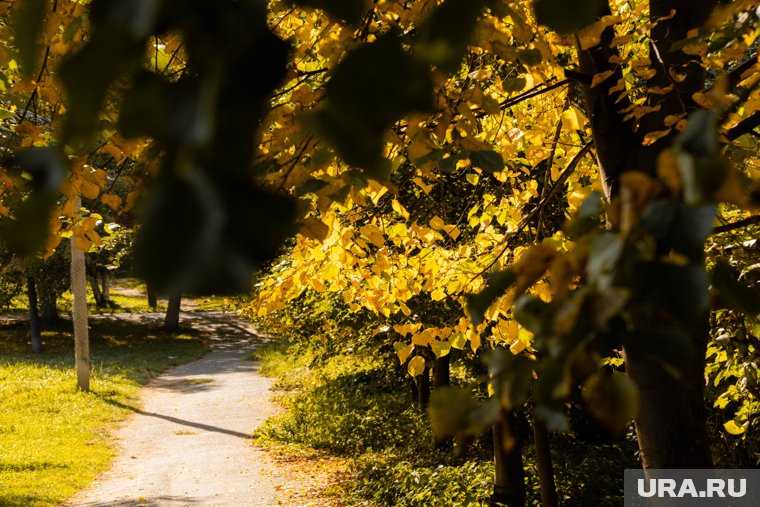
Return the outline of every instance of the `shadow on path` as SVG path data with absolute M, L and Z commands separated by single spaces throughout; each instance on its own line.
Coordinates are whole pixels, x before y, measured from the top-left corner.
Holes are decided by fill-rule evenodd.
M 78 504 L 78 507 L 155 507 L 159 506 L 163 507 L 176 506 L 206 505 L 206 500 L 194 497 L 178 496 L 161 496 L 142 499 L 128 500 L 119 500 L 103 502 L 93 502 Z
M 124 404 L 115 400 L 101 397 L 103 400 L 112 405 L 129 410 L 140 415 L 162 419 L 179 425 L 192 427 L 201 430 L 225 434 L 245 439 L 250 439 L 252 435 L 236 431 L 196 422 L 189 421 L 174 417 L 153 412 L 148 412 L 130 405 Z

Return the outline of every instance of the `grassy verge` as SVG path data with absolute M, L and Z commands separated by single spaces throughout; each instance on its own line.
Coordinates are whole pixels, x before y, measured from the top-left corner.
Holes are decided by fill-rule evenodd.
M 149 306 L 146 294 L 147 289 L 144 282 L 134 278 L 121 278 L 113 280 L 110 292 L 110 299 L 111 305 L 105 308 L 97 306 L 89 284 L 87 290 L 88 309 L 91 314 L 135 313 L 166 312 L 166 299 L 160 297 L 157 307 L 153 308 Z M 193 311 L 222 311 L 230 307 L 228 300 L 223 297 L 213 296 L 198 298 L 183 298 L 183 307 Z M 13 298 L 7 307 L 0 309 L 0 314 L 7 315 L 25 315 L 29 312 L 27 296 L 23 294 Z M 59 310 L 64 316 L 71 313 L 73 296 L 70 291 L 66 291 L 58 298 L 57 305 Z
M 168 368 L 200 357 L 204 352 L 199 337 L 189 334 L 165 334 L 151 327 L 132 322 L 102 320 L 92 322 L 90 334 L 93 366 L 91 393 L 77 392 L 75 375 L 73 371 L 73 340 L 70 330 L 65 328 L 43 332 L 43 354 L 31 354 L 27 326 L 17 324 L 0 328 L 0 460 L 0 506 L 48 506 L 58 504 L 86 485 L 99 473 L 108 467 L 114 455 L 114 451 L 107 438 L 108 431 L 136 407 L 136 398 L 140 385 Z
M 377 359 L 363 358 L 359 354 L 340 355 L 322 361 L 297 346 L 278 343 L 257 350 L 255 359 L 259 360 L 264 373 L 277 378 L 276 387 L 286 392 L 280 399 L 287 410 L 267 422 L 257 433 L 257 443 L 280 449 L 290 446 L 296 452 L 311 449 L 350 460 L 338 483 L 325 493 L 339 496 L 337 505 L 427 507 L 486 506 L 492 491 L 493 468 L 491 443 L 488 432 L 476 440 L 464 456 L 456 456 L 435 446 L 426 413 L 412 402 L 409 382 L 401 372 L 395 371 Z M 632 447 L 629 442 L 588 441 L 583 434 L 552 435 L 553 455 L 559 493 L 565 506 L 606 505 L 621 505 L 623 468 L 635 466 Z M 525 442 L 524 458 L 529 505 L 540 505 L 537 472 L 530 442 Z M 522 419 L 524 435 L 532 434 L 526 418 Z M 578 414 L 576 421 L 580 427 L 584 416 Z M 461 377 L 462 372 L 454 371 L 453 377 Z

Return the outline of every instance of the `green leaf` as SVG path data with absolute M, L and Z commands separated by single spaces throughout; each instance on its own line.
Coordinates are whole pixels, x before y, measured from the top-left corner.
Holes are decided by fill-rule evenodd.
M 526 294 L 522 294 L 515 302 L 513 309 L 513 316 L 524 328 L 533 333 L 539 335 L 548 329 L 552 315 L 552 306 L 542 300 L 537 296 Z
M 371 176 L 386 171 L 391 165 L 382 158 L 385 131 L 406 114 L 417 111 L 427 111 L 432 109 L 432 81 L 429 69 L 421 62 L 405 52 L 398 37 L 393 33 L 388 33 L 374 42 L 367 44 L 352 52 L 339 64 L 326 87 L 326 107 L 306 122 L 332 145 L 346 163 L 368 170 Z
M 499 383 L 499 398 L 502 405 L 505 409 L 511 411 L 516 409 L 523 405 L 528 399 L 533 370 L 531 361 L 523 356 L 516 356 L 515 360 L 512 366 L 502 373 L 497 380 Z
M 475 151 L 470 151 L 466 154 L 473 166 L 490 173 L 501 171 L 504 167 L 504 160 L 500 154 L 491 150 L 479 150 Z
M 66 168 L 63 155 L 57 147 L 46 147 L 44 148 L 28 148 L 3 161 L 3 165 L 12 172 L 20 174 L 27 182 L 29 194 L 13 212 L 11 219 L 0 220 L 2 237 L 11 251 L 23 257 L 30 257 L 41 253 L 49 234 L 51 215 L 58 198 L 60 186 L 63 182 L 66 175 Z
M 616 270 L 617 265 L 623 252 L 625 241 L 621 234 L 614 232 L 604 232 L 595 237 L 592 241 L 590 249 L 587 267 L 587 275 L 592 282 L 596 283 L 598 287 L 603 289 L 611 286 Z
M 477 20 L 486 2 L 482 0 L 446 0 L 419 28 L 415 49 L 415 55 L 446 73 L 450 73 L 456 70 L 465 54 L 470 40 L 474 32 Z
M 516 78 L 511 78 L 505 79 L 502 83 L 502 89 L 507 93 L 514 93 L 519 92 L 523 90 L 527 84 L 527 80 L 523 77 Z
M 601 218 L 603 207 L 602 198 L 600 192 L 594 191 L 584 200 L 569 226 L 567 231 L 570 238 L 575 240 L 588 233 L 599 228 L 602 223 Z
M 315 193 L 329 185 L 330 184 L 322 180 L 316 179 L 311 179 L 297 187 L 296 192 L 296 197 L 301 197 L 306 194 Z
M 541 405 L 540 405 L 535 408 L 535 417 L 540 421 L 541 421 L 548 431 L 555 432 L 568 432 L 570 429 L 569 418 L 562 412 L 553 408 Z
M 435 390 L 431 396 L 429 407 L 430 420 L 433 431 L 437 439 L 441 440 L 458 436 L 468 433 L 471 427 L 471 414 L 478 405 L 472 393 L 461 388 L 455 387 L 444 387 Z
M 13 37 L 14 44 L 18 51 L 18 57 L 23 76 L 29 79 L 34 78 L 38 70 L 38 66 L 40 47 L 39 41 L 42 31 L 45 12 L 50 2 L 46 0 L 23 0 L 12 21 Z
M 534 3 L 535 12 L 538 23 L 546 26 L 559 33 L 564 34 L 580 30 L 586 26 L 591 24 L 599 18 L 600 10 L 604 4 L 604 0 L 577 0 L 573 2 L 568 2 L 564 0 L 536 0 Z
M 540 50 L 534 49 L 525 49 L 517 52 L 517 56 L 522 63 L 527 66 L 534 66 L 539 64 L 542 60 L 542 56 Z
M 739 280 L 739 275 L 731 266 L 728 260 L 724 257 L 720 257 L 716 260 L 715 265 L 710 274 L 710 281 L 712 286 L 718 293 L 722 302 L 732 309 L 740 311 L 749 317 L 756 318 L 760 313 L 760 292 L 749 287 Z
M 704 257 L 704 245 L 711 232 L 717 208 L 713 205 L 691 207 L 681 202 L 669 200 L 656 200 L 647 205 L 641 218 L 640 223 L 643 229 L 657 239 L 659 244 L 666 248 L 674 250 L 686 256 L 693 261 L 701 261 Z
M 690 114 L 687 128 L 679 134 L 674 143 L 674 148 L 678 163 L 678 168 L 683 184 L 685 202 L 690 205 L 698 205 L 714 201 L 713 196 L 729 176 L 731 168 L 729 163 L 720 152 L 720 142 L 718 137 L 716 113 L 709 111 L 698 111 Z
M 318 8 L 322 10 L 331 17 L 339 21 L 343 21 L 353 25 L 358 25 L 367 11 L 368 11 L 371 3 L 367 0 L 292 0 L 292 3 L 305 7 Z
M 639 396 L 636 387 L 627 375 L 614 371 L 611 376 L 603 372 L 599 372 L 587 378 L 582 389 L 582 395 L 591 414 L 597 419 L 614 435 L 620 435 L 625 431 L 627 424 L 637 416 L 639 407 Z
M 466 308 L 472 322 L 477 326 L 484 320 L 484 314 L 493 302 L 505 293 L 506 291 L 516 280 L 514 272 L 510 269 L 488 276 L 488 286 L 479 293 L 466 295 Z

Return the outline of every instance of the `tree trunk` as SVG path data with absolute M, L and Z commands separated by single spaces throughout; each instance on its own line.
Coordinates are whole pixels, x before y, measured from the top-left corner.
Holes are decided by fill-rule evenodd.
M 424 371 L 420 376 L 416 377 L 417 393 L 417 402 L 420 407 L 425 408 L 428 406 L 430 399 L 430 369 L 426 367 Z
M 521 437 L 518 431 L 514 414 L 502 409 L 500 419 L 492 426 L 495 466 L 494 491 L 491 500 L 491 505 L 505 505 L 509 507 L 524 507 L 526 500 L 525 481 L 521 448 Z
M 171 331 L 176 331 L 179 327 L 179 322 L 181 302 L 181 294 L 175 294 L 169 294 L 167 309 L 163 329 Z
M 50 289 L 46 288 L 44 285 L 40 287 L 39 297 L 40 295 L 40 318 L 43 323 L 52 324 L 60 321 L 60 317 L 55 296 Z
M 101 277 L 102 287 L 101 293 L 103 301 L 104 306 L 111 306 L 110 293 L 110 273 L 107 269 L 103 269 L 101 273 Z
M 38 307 L 36 285 L 34 277 L 27 277 L 27 289 L 29 308 L 30 326 L 31 342 L 33 353 L 40 353 L 42 349 L 42 345 L 40 329 L 40 324 L 38 312 Z
M 640 413 L 634 422 L 640 450 L 640 456 L 643 467 L 649 469 L 676 469 L 687 468 L 696 469 L 713 468 L 713 464 L 706 426 L 707 411 L 704 405 L 704 360 L 709 330 L 708 318 L 706 314 L 700 325 L 690 332 L 693 341 L 695 361 L 691 369 L 687 371 L 681 379 L 676 378 L 651 358 L 626 355 L 626 369 L 640 391 Z
M 97 306 L 99 308 L 105 307 L 104 306 L 103 298 L 98 279 L 98 273 L 96 272 L 95 274 L 87 277 Z
M 155 310 L 156 309 L 158 304 L 157 301 L 157 295 L 149 283 L 146 288 L 147 294 L 148 303 L 151 309 Z
M 643 118 L 637 130 L 624 120 L 622 111 L 632 105 L 626 97 L 618 101 L 609 91 L 622 77 L 620 66 L 611 62 L 621 59 L 617 49 L 609 45 L 616 33 L 611 26 L 603 31 L 600 44 L 587 50 L 578 48 L 580 71 L 588 76 L 607 71 L 613 75 L 596 87 L 584 86 L 587 114 L 590 120 L 605 199 L 608 203 L 619 191 L 620 177 L 624 172 L 634 170 L 654 175 L 659 154 L 671 145 L 676 130 L 646 147 L 642 144 L 645 135 L 662 129 L 666 115 L 692 111 L 696 106 L 691 96 L 704 88 L 704 71 L 699 64 L 699 57 L 670 49 L 672 43 L 686 38 L 690 30 L 701 27 L 718 0 L 649 0 L 652 18 L 674 15 L 660 20 L 650 33 L 650 55 L 656 74 L 648 80 L 648 86 L 672 86 L 671 91 L 656 97 L 658 110 Z M 648 468 L 712 468 L 702 400 L 704 359 L 708 328 L 700 324 L 690 329 L 697 359 L 693 372 L 678 381 L 649 359 L 626 355 L 626 370 L 639 389 L 640 411 L 635 423 L 643 467 Z M 671 83 L 670 70 L 688 76 L 681 83 Z M 641 329 L 652 323 L 633 322 L 634 327 Z M 610 14 L 606 4 L 599 15 Z
M 90 391 L 90 357 L 88 327 L 88 318 L 85 261 L 85 253 L 74 245 L 74 235 L 71 240 L 71 270 L 72 286 L 71 290 L 73 297 L 72 313 L 74 328 L 75 352 L 75 362 L 77 374 L 78 388 L 83 391 Z
M 534 417 L 533 422 L 534 441 L 536 456 L 536 461 L 542 501 L 542 507 L 555 507 L 559 505 L 557 495 L 548 435 L 545 425 Z
M 450 353 L 442 357 L 436 359 L 433 369 L 433 380 L 435 388 L 450 386 L 450 361 L 451 355 Z

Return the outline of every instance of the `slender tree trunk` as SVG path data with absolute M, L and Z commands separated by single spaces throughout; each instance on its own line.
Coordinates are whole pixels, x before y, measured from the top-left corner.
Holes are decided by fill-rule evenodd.
M 77 374 L 78 388 L 83 391 L 90 391 L 90 353 L 89 346 L 87 296 L 86 290 L 85 253 L 74 245 L 74 236 L 71 240 L 71 270 L 73 302 L 72 313 L 74 328 L 75 352 L 75 362 Z
M 430 399 L 430 368 L 425 368 L 424 372 L 420 376 L 416 377 L 417 393 L 417 402 L 420 407 L 425 408 L 428 406 Z
M 435 388 L 450 386 L 450 365 L 451 353 L 444 356 L 436 359 L 433 369 L 433 380 Z
M 105 268 L 101 273 L 102 289 L 101 293 L 102 295 L 104 306 L 111 306 L 110 293 L 110 272 Z
M 526 502 L 525 480 L 521 450 L 521 437 L 517 429 L 515 414 L 502 409 L 500 418 L 492 427 L 495 464 L 494 491 L 490 501 L 492 505 L 502 504 L 511 507 L 524 507 Z
M 97 272 L 91 276 L 87 276 L 97 307 L 101 309 L 104 305 L 103 298 L 98 279 L 98 275 Z
M 181 294 L 175 294 L 169 294 L 167 309 L 163 328 L 170 331 L 174 331 L 179 329 L 179 322 L 181 302 Z
M 557 495 L 548 435 L 545 425 L 534 417 L 533 422 L 534 441 L 535 445 L 536 459 L 542 502 L 542 507 L 555 507 L 559 505 Z
M 34 353 L 40 353 L 42 349 L 42 345 L 40 327 L 40 321 L 38 313 L 38 306 L 36 285 L 34 277 L 27 277 L 27 290 L 29 307 L 30 327 L 32 349 Z
M 43 323 L 56 323 L 60 321 L 60 317 L 55 296 L 52 291 L 43 285 L 40 288 L 39 294 L 40 298 L 40 318 Z
M 158 304 L 157 301 L 157 296 L 155 292 L 150 284 L 148 284 L 146 288 L 147 294 L 148 303 L 151 309 L 155 310 L 156 309 Z

